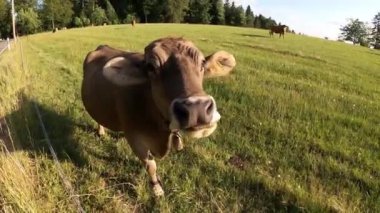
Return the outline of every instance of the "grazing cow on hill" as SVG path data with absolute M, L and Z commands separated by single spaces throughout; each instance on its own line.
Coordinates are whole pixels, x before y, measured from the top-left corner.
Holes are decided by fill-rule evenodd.
M 287 26 L 285 25 L 280 25 L 278 26 L 271 26 L 270 31 L 269 29 L 269 34 L 271 38 L 275 32 L 276 33 L 279 34 L 279 38 L 280 38 L 282 34 L 283 38 L 284 38 L 284 36 Z
M 153 191 L 156 196 L 160 196 L 164 194 L 160 181 L 156 172 L 156 163 L 152 156 L 162 158 L 168 153 L 171 147 L 180 150 L 182 146 L 182 135 L 191 138 L 199 138 L 206 137 L 213 133 L 220 118 L 214 98 L 206 93 L 203 89 L 203 79 L 219 76 L 228 75 L 236 65 L 235 58 L 231 54 L 224 51 L 219 51 L 207 57 L 191 42 L 180 38 L 163 38 L 154 41 L 147 46 L 144 53 L 125 52 L 104 45 L 89 53 L 84 62 L 84 76 L 82 84 L 82 98 L 85 108 L 90 115 L 99 125 L 99 133 L 104 134 L 103 126 L 114 131 L 123 131 L 128 142 L 133 151 L 145 166 L 150 177 Z
M 136 21 L 134 17 L 131 22 L 132 27 L 135 27 L 136 23 Z

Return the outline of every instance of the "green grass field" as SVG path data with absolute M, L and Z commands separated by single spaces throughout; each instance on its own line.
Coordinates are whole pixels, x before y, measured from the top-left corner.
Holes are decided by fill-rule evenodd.
M 0 55 L 0 112 L 5 115 L 11 129 L 16 151 L 0 154 L 0 209 L 11 212 L 72 212 L 76 209 L 59 176 L 45 141 L 32 104 L 36 103 L 42 111 L 42 116 L 64 172 L 74 187 L 84 209 L 90 212 L 234 212 L 380 212 L 380 51 L 310 37 L 287 34 L 284 39 L 269 38 L 267 30 L 219 26 L 158 24 L 154 25 L 138 25 L 133 29 L 128 25 L 83 28 L 35 35 L 22 38 L 12 51 Z M 150 41 L 165 36 L 182 36 L 191 40 L 207 55 L 217 50 L 226 50 L 234 54 L 238 65 L 231 76 L 204 81 L 205 90 L 215 97 L 222 116 L 218 129 L 211 137 L 186 143 L 183 152 L 172 152 L 164 159 L 158 161 L 158 171 L 163 181 L 166 196 L 158 200 L 152 197 L 146 172 L 120 133 L 112 133 L 104 139 L 96 135 L 95 123 L 84 110 L 80 95 L 82 75 L 82 63 L 86 54 L 102 43 L 121 49 L 141 52 Z M 20 43 L 23 49 L 24 69 L 21 63 Z

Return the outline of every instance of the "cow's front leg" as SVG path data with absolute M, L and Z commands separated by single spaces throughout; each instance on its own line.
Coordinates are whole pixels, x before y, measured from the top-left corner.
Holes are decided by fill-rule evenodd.
M 155 159 L 154 161 L 153 157 L 149 157 L 146 161 L 145 159 L 144 161 L 146 168 L 147 171 L 150 177 L 152 189 L 155 196 L 163 196 L 164 194 L 164 192 L 162 188 L 162 184 L 156 172 L 157 169 Z
M 150 178 L 150 181 L 154 195 L 158 197 L 164 195 L 164 191 L 163 191 L 161 182 L 156 172 L 157 168 L 156 162 L 155 161 L 150 153 L 149 149 L 144 145 L 143 141 L 140 140 L 143 138 L 138 138 L 136 141 L 136 138 L 130 139 L 132 138 L 127 138 L 128 141 L 133 151 L 144 165 L 148 174 Z

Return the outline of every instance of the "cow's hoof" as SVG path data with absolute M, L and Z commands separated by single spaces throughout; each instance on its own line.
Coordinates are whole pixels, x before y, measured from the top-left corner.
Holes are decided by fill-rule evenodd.
M 105 128 L 103 126 L 99 125 L 98 131 L 98 135 L 101 136 L 105 136 L 106 135 Z
M 161 185 L 159 184 L 155 184 L 152 189 L 153 189 L 154 196 L 156 197 L 160 197 L 164 196 L 164 192 Z
M 157 182 L 152 182 L 152 181 L 150 182 L 153 192 L 154 196 L 156 197 L 160 197 L 164 196 L 164 192 L 162 187 L 162 183 L 159 177 L 157 177 Z

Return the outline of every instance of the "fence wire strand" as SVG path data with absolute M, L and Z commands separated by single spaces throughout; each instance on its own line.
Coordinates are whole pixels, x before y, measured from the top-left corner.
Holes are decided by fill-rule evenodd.
M 33 102 L 33 105 L 38 118 L 39 123 L 41 128 L 46 142 L 49 148 L 49 150 L 54 160 L 55 165 L 61 179 L 67 192 L 72 200 L 72 201 L 77 208 L 77 212 L 81 212 L 79 213 L 85 212 L 81 205 L 81 203 L 78 195 L 76 194 L 74 189 L 72 185 L 64 173 L 55 151 L 53 147 L 48 134 L 44 123 L 41 114 L 40 110 L 36 103 L 37 102 Z M 18 40 L 20 47 L 22 66 L 23 71 L 25 72 L 27 71 L 26 67 L 27 67 L 24 57 L 23 49 L 21 40 Z

